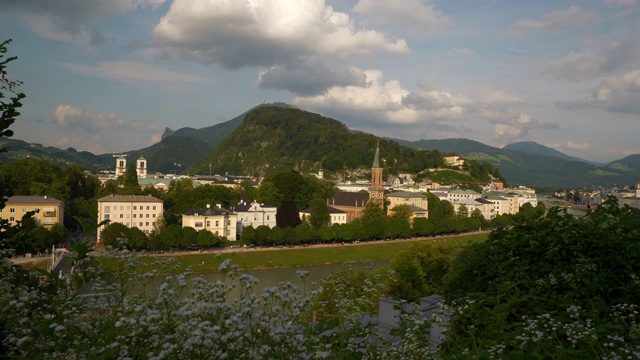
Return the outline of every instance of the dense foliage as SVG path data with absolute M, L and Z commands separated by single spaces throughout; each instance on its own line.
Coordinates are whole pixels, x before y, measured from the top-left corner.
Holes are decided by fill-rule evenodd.
M 637 314 L 637 303 L 640 298 L 640 283 L 637 278 L 640 268 L 640 211 L 628 207 L 618 208 L 615 198 L 611 198 L 594 212 L 582 218 L 561 214 L 555 209 L 546 215 L 520 216 L 512 228 L 501 228 L 493 232 L 485 243 L 474 245 L 463 251 L 455 260 L 445 282 L 445 296 L 458 307 L 451 325 L 451 336 L 445 345 L 447 352 L 461 356 L 485 358 L 499 351 L 504 358 L 522 357 L 589 358 L 626 356 L 640 349 L 640 337 Z
M 266 106 L 248 112 L 243 124 L 223 141 L 212 153 L 188 169 L 188 173 L 207 173 L 211 163 L 213 172 L 262 176 L 277 172 L 293 169 L 306 173 L 313 172 L 323 169 L 328 172 L 337 173 L 360 168 L 369 169 L 374 155 L 376 141 L 380 141 L 380 150 L 383 155 L 383 166 L 388 173 L 395 174 L 399 172 L 418 172 L 427 168 L 445 166 L 441 152 L 411 149 L 388 140 L 381 140 L 373 135 L 361 133 L 353 133 L 341 122 L 297 109 Z

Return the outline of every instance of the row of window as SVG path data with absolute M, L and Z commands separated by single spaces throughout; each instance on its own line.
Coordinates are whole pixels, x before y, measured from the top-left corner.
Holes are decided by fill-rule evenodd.
M 115 206 L 104 206 L 104 212 L 107 213 L 111 212 L 111 210 L 115 211 L 119 210 L 117 205 Z M 145 206 L 139 205 L 141 206 L 134 205 L 132 210 L 145 210 L 145 207 Z M 129 205 L 125 206 L 120 204 L 119 209 L 120 210 L 130 210 L 131 208 Z M 156 210 L 157 206 L 156 205 L 152 205 L 152 206 L 147 205 L 146 210 Z
M 121 219 L 125 218 L 129 219 L 130 218 L 130 214 L 119 214 L 119 218 Z M 111 214 L 107 214 L 109 213 L 103 215 L 105 220 L 110 219 L 112 219 Z M 156 218 L 156 214 L 146 214 L 146 218 Z M 139 218 L 145 218 L 144 214 L 139 214 Z M 112 218 L 118 218 L 118 214 L 112 214 L 115 216 Z M 133 214 L 133 218 L 136 218 L 137 214 Z
M 203 222 L 195 222 L 194 225 L 195 228 L 202 228 L 203 226 Z M 211 227 L 211 221 L 208 220 L 206 223 L 206 227 L 208 228 Z M 220 221 L 215 221 L 215 227 L 219 227 L 220 225 L 219 226 Z M 227 226 L 231 226 L 231 220 L 227 221 Z

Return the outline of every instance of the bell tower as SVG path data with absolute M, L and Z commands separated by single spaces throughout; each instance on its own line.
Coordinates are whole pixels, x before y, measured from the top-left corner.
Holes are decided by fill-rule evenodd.
M 379 153 L 379 141 L 378 141 L 371 171 L 371 182 L 369 188 L 369 202 L 374 202 L 382 208 L 384 205 L 384 187 L 382 179 L 383 168 L 380 166 Z

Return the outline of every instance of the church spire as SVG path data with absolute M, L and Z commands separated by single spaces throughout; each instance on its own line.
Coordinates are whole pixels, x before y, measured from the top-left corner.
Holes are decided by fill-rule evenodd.
M 379 139 L 377 142 L 376 150 L 373 162 L 372 168 L 378 168 L 380 167 L 379 158 Z

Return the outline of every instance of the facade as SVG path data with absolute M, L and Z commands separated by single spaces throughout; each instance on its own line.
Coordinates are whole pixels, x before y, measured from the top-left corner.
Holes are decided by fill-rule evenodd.
M 489 204 L 479 202 L 474 199 L 462 198 L 451 202 L 453 206 L 456 213 L 458 213 L 461 206 L 463 205 L 467 208 L 469 216 L 476 209 L 480 210 L 484 217 L 485 212 L 483 208 L 485 208 L 489 206 L 493 207 L 493 204 L 487 205 Z M 485 219 L 489 219 L 487 216 Z
M 276 226 L 277 207 L 271 205 L 261 204 L 255 201 L 251 202 L 244 200 L 230 209 L 237 214 L 237 222 L 236 229 L 238 234 L 242 233 L 244 227 L 251 226 L 254 228 L 264 225 L 272 228 Z
M 472 190 L 464 189 L 457 189 L 455 190 L 449 191 L 447 194 L 446 200 L 450 202 L 456 201 L 462 199 L 474 199 L 479 198 L 481 194 L 476 192 Z
M 483 196 L 484 199 L 489 201 L 494 204 L 495 214 L 498 215 L 506 214 L 510 214 L 511 208 L 511 201 L 509 198 L 501 196 L 497 194 L 491 193 L 489 193 Z
M 343 211 L 328 205 L 328 209 L 330 217 L 330 225 L 339 224 L 347 224 L 347 212 Z M 307 219 L 311 216 L 310 209 L 304 210 L 299 212 L 300 219 Z
M 145 178 L 147 175 L 147 165 L 148 165 L 146 160 L 144 157 L 140 156 L 140 157 L 136 162 L 136 169 L 137 177 L 140 178 Z
M 108 220 L 119 223 L 131 228 L 136 227 L 148 234 L 153 230 L 157 220 L 163 215 L 163 201 L 152 196 L 132 195 L 112 195 L 114 194 L 98 199 L 98 221 Z M 98 228 L 97 243 L 100 244 L 101 232 L 104 226 Z
M 122 175 L 124 175 L 127 169 L 126 160 L 126 155 L 119 155 L 116 159 L 116 165 L 115 176 L 116 178 Z
M 445 155 L 444 158 L 446 165 L 451 166 L 460 167 L 464 166 L 464 158 L 459 154 L 454 152 L 450 152 Z
M 182 227 L 192 227 L 197 231 L 206 230 L 218 236 L 224 237 L 228 240 L 233 241 L 237 240 L 237 233 L 236 229 L 237 225 L 237 215 L 229 210 L 222 208 L 220 204 L 217 204 L 214 208 L 209 205 L 205 208 L 193 208 L 182 214 Z
M 32 216 L 39 225 L 48 228 L 55 224 L 64 222 L 64 205 L 62 201 L 46 196 L 12 196 L 7 199 L 5 208 L 0 210 L 0 218 L 8 221 L 11 226 L 15 226 L 27 212 L 34 211 L 38 211 Z
M 346 213 L 346 222 L 350 222 L 355 219 L 361 217 L 365 206 L 369 200 L 369 192 L 363 192 L 337 191 L 334 195 L 334 197 L 330 200 L 328 205 L 334 208 L 342 211 Z
M 389 202 L 388 207 L 388 212 L 392 212 L 393 208 L 399 205 L 406 205 L 410 206 L 412 210 L 412 214 L 411 221 L 415 218 L 428 218 L 428 198 L 420 193 L 403 191 L 397 191 L 386 194 L 386 198 Z

